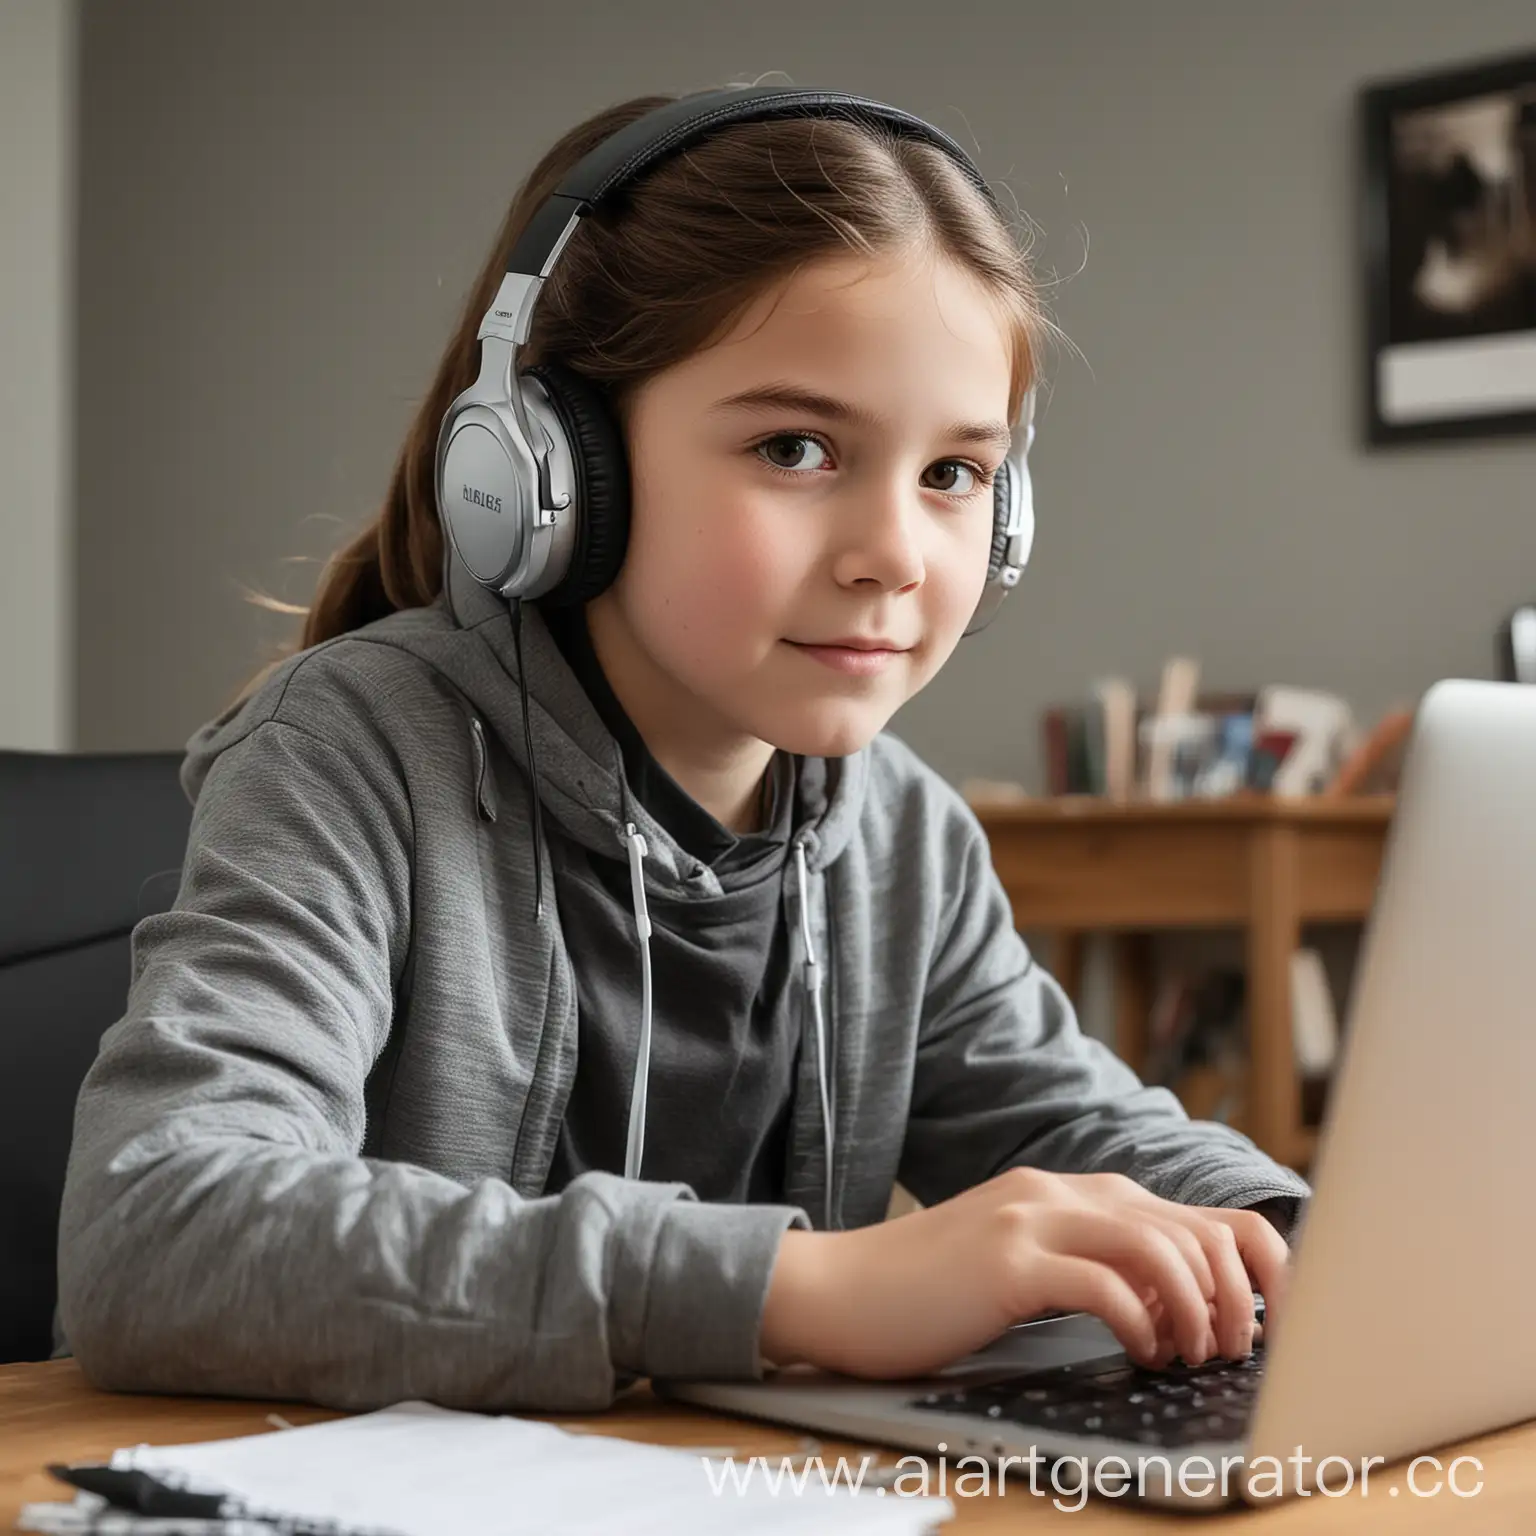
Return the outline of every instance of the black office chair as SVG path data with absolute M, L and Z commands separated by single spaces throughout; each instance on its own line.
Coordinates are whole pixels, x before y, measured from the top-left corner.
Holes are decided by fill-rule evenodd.
M 105 1030 L 123 1015 L 129 978 L 131 930 L 141 917 L 167 909 L 175 899 L 191 813 L 177 778 L 182 754 L 64 755 L 0 751 L 0 1362 L 47 1359 L 52 1349 L 58 1215 L 78 1090 Z

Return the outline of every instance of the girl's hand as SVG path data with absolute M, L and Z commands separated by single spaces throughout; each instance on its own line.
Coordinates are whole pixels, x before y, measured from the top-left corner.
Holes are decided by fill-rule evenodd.
M 782 1240 L 765 1305 L 760 1344 L 762 1355 L 779 1365 L 800 1361 L 867 1379 L 927 1374 L 988 1343 L 1014 1323 L 1054 1310 L 1090 1312 L 1104 1321 L 1133 1360 L 1147 1366 L 1165 1366 L 1176 1353 L 1193 1365 L 1219 1354 L 1240 1358 L 1251 1351 L 1255 1330 L 1253 1288 L 1265 1297 L 1267 1319 L 1279 1315 L 1289 1251 L 1274 1227 L 1258 1212 L 1178 1205 L 1154 1196 L 1121 1174 L 1063 1175 L 1016 1168 L 931 1208 L 850 1232 L 788 1231 Z

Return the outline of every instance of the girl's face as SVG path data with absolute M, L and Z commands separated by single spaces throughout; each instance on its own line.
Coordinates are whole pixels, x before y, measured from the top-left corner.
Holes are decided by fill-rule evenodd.
M 597 600 L 620 695 L 648 741 L 663 723 L 710 755 L 729 756 L 752 739 L 798 754 L 840 756 L 861 749 L 946 661 L 976 607 L 984 583 L 993 523 L 992 476 L 1006 453 L 1010 360 L 998 312 L 973 277 L 943 258 L 906 256 L 874 260 L 850 255 L 809 265 L 758 298 L 721 340 L 647 382 L 631 399 L 625 422 L 632 473 L 633 516 L 626 560 L 614 588 Z

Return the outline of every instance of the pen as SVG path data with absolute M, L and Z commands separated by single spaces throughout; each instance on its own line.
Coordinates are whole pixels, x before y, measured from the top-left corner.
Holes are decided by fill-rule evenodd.
M 217 1493 L 200 1493 L 172 1486 L 140 1470 L 119 1469 L 103 1464 L 49 1464 L 47 1470 L 54 1477 L 85 1492 L 96 1495 L 115 1508 L 151 1517 L 236 1522 L 225 1529 L 247 1531 L 280 1531 L 285 1536 L 338 1536 L 344 1528 L 334 1521 L 252 1514 L 239 1499 Z
M 212 1519 L 221 1519 L 237 1511 L 222 1494 L 196 1493 L 166 1485 L 143 1471 L 118 1469 L 99 1464 L 66 1465 L 51 1464 L 46 1468 L 52 1476 L 70 1485 L 103 1498 L 115 1507 L 153 1516 Z

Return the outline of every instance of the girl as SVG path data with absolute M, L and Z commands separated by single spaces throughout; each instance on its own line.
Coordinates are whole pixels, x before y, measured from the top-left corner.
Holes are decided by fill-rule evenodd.
M 578 161 L 667 100 L 645 97 L 602 112 L 558 141 L 517 196 L 402 451 L 382 513 L 325 571 L 298 650 L 192 738 L 182 775 L 196 809 L 176 906 L 137 927 L 130 998 L 82 1088 L 61 1225 L 60 1340 L 103 1387 L 286 1397 L 360 1409 L 411 1397 L 485 1408 L 575 1409 L 604 1405 L 630 1376 L 749 1376 L 793 1360 L 875 1377 L 925 1372 L 1050 1308 L 1094 1311 L 1143 1364 L 1249 1351 L 1255 1285 L 1278 1306 L 1289 1226 L 1306 1186 L 1225 1127 L 1195 1123 L 1078 1030 L 1066 997 L 1025 951 L 975 820 L 957 794 L 882 727 L 942 666 L 979 607 L 994 551 L 994 486 L 1035 376 L 1042 317 L 1021 253 L 958 149 L 867 116 L 804 113 L 725 124 L 656 164 L 579 224 L 547 276 L 520 360 L 599 402 L 571 425 L 604 472 L 576 486 L 581 560 L 615 574 L 524 609 L 482 586 L 439 522 L 436 447 L 445 412 L 475 379 L 510 253 Z M 484 521 L 453 525 L 499 537 L 500 500 L 464 483 Z M 928 1208 L 882 1222 L 898 1177 Z

